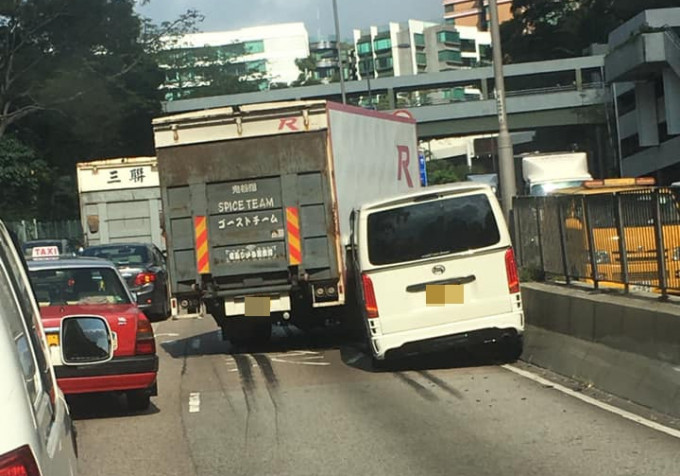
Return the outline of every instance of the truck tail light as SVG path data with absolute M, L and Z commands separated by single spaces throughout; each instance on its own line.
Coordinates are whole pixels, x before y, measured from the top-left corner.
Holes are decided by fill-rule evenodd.
M 37 464 L 37 463 L 29 446 L 25 445 L 1 456 L 0 457 L 0 476 L 41 476 Z
M 520 292 L 520 285 L 516 263 L 513 248 L 507 248 L 505 255 L 505 261 L 507 277 L 508 286 L 510 294 L 515 294 Z
M 155 339 L 152 326 L 146 317 L 141 313 L 138 320 L 136 339 L 135 354 L 139 355 L 142 354 L 155 354 L 156 350 Z
M 360 276 L 362 276 L 362 282 L 364 295 L 364 299 L 367 316 L 370 319 L 379 317 L 377 302 L 372 281 L 368 275 L 364 273 Z
M 134 281 L 134 285 L 137 286 L 142 286 L 142 285 L 151 283 L 156 281 L 156 276 L 154 273 L 148 272 L 144 272 L 137 274 Z

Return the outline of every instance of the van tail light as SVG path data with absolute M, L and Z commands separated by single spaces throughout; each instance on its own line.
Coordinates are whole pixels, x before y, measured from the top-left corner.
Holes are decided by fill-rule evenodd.
M 372 281 L 368 275 L 364 273 L 360 276 L 362 276 L 362 281 L 364 296 L 364 300 L 368 319 L 379 317 L 377 302 Z
M 156 276 L 154 273 L 148 272 L 143 272 L 136 275 L 134 282 L 135 287 L 136 286 L 140 286 L 151 283 L 156 281 Z
M 135 354 L 139 355 L 142 354 L 156 354 L 156 348 L 155 339 L 152 327 L 146 316 L 140 314 L 138 321 L 136 339 Z
M 0 457 L 0 476 L 41 476 L 37 464 L 37 463 L 29 446 L 25 445 L 1 456 Z
M 520 285 L 517 268 L 514 252 L 512 248 L 507 248 L 505 255 L 505 261 L 508 285 L 510 294 L 515 294 L 520 292 Z

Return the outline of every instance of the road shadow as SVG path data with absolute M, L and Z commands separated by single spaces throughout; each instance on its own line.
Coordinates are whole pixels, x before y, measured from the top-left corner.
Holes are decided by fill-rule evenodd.
M 218 329 L 189 337 L 161 343 L 160 347 L 173 358 L 182 358 L 207 355 L 256 353 L 260 354 L 277 353 L 301 350 L 311 350 L 322 351 L 338 349 L 350 342 L 358 340 L 355 333 L 344 328 L 340 324 L 306 330 L 302 330 L 292 325 L 283 324 L 273 326 L 271 339 L 268 343 L 241 345 L 234 345 L 228 341 L 222 341 L 221 333 Z
M 456 346 L 443 350 L 412 355 L 400 356 L 381 361 L 377 361 L 373 359 L 367 344 L 347 345 L 340 348 L 342 361 L 348 366 L 369 373 L 417 371 L 496 366 L 513 362 L 516 359 L 508 358 L 495 344 L 480 344 L 464 347 Z
M 77 421 L 81 420 L 100 419 L 145 416 L 160 413 L 160 409 L 154 403 L 154 397 L 152 397 L 151 404 L 149 408 L 143 411 L 133 411 L 128 409 L 126 398 L 123 394 L 117 393 L 96 393 L 92 394 L 86 394 L 70 395 L 66 397 L 72 418 Z

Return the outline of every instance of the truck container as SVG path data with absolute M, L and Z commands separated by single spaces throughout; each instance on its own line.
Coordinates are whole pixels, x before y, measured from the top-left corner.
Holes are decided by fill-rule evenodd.
M 129 158 L 113 158 L 77 163 L 77 174 L 81 219 L 85 237 L 85 246 L 105 244 L 138 242 L 155 244 L 161 251 L 166 251 L 160 193 L 159 177 L 156 157 L 133 157 Z M 173 293 L 170 300 L 170 308 L 173 317 L 194 317 L 202 315 L 204 310 L 199 301 L 193 295 Z
M 587 154 L 583 152 L 564 152 L 562 153 L 534 153 L 523 156 L 521 163 L 523 177 L 525 186 L 523 191 L 525 195 L 543 196 L 561 188 L 576 187 L 593 178 L 589 172 Z
M 238 342 L 269 339 L 272 322 L 284 318 L 303 328 L 322 324 L 345 304 L 347 296 L 346 247 L 349 241 L 349 218 L 352 209 L 362 203 L 420 187 L 418 154 L 415 121 L 411 118 L 371 111 L 326 101 L 297 101 L 212 109 L 159 118 L 153 121 L 168 249 L 168 258 L 173 292 L 196 292 L 221 328 L 223 337 Z
M 156 157 L 133 157 L 131 158 L 116 158 L 77 163 L 77 176 L 81 219 L 87 246 L 124 242 L 152 242 L 162 250 L 166 249 L 161 227 L 161 200 Z

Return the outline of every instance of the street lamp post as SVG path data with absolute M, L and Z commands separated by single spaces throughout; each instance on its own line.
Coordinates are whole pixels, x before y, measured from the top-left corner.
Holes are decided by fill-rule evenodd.
M 502 53 L 497 5 L 497 0 L 488 0 L 489 4 L 491 35 L 493 55 L 493 64 L 495 83 L 495 91 L 499 126 L 498 149 L 500 184 L 501 185 L 503 208 L 506 220 L 510 220 L 510 212 L 512 208 L 512 199 L 516 194 L 516 185 L 513 146 L 509 131 L 507 121 L 505 90 L 502 59 Z
M 335 26 L 336 40 L 336 46 L 338 53 L 338 58 L 339 70 L 342 101 L 343 104 L 346 104 L 346 96 L 344 78 L 344 69 L 342 57 L 340 36 L 340 32 L 339 21 L 337 11 L 337 0 L 332 1 L 333 6 L 333 10 Z

